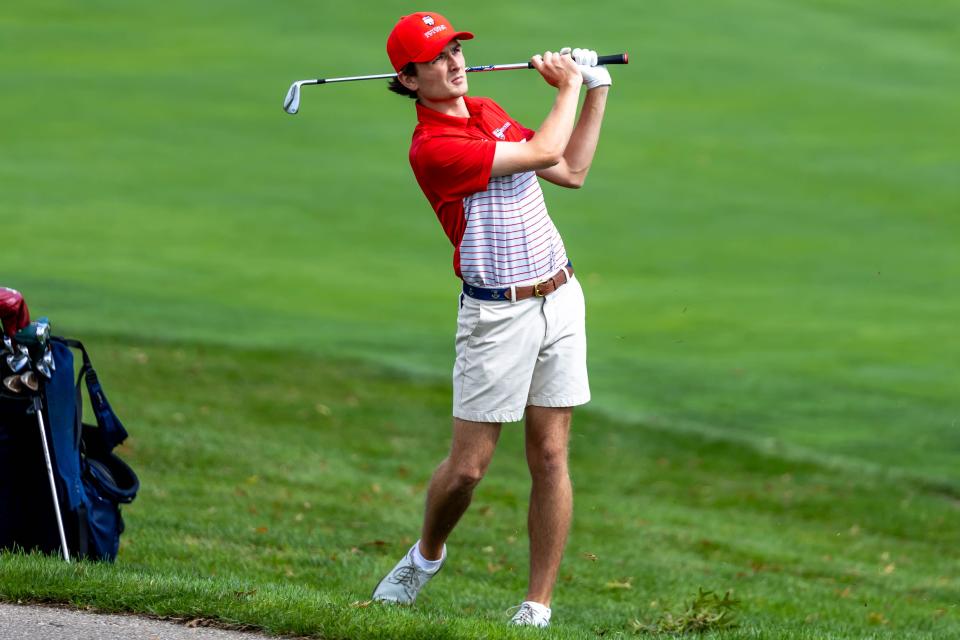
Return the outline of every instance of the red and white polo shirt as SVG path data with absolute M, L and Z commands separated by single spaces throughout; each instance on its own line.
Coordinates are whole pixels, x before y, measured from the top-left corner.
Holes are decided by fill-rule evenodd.
M 449 116 L 417 104 L 418 124 L 414 132 L 409 157 L 415 176 L 455 249 L 453 262 L 455 273 L 470 285 L 488 288 L 535 281 L 551 276 L 568 263 L 566 252 L 560 235 L 548 214 L 537 176 L 533 171 L 494 178 L 490 176 L 497 141 L 524 142 L 533 137 L 535 132 L 520 125 L 491 99 L 464 97 L 470 118 Z

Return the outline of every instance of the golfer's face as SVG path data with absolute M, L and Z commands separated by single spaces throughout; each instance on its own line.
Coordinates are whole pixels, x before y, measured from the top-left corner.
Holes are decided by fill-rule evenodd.
M 459 41 L 453 39 L 435 59 L 427 63 L 417 63 L 418 94 L 423 98 L 436 101 L 460 97 L 466 94 L 468 87 L 463 53 Z

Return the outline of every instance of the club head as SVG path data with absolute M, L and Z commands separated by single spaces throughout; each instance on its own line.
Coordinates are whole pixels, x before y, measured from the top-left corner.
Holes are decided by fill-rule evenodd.
M 12 336 L 16 331 L 30 323 L 29 311 L 21 293 L 14 289 L 0 286 L 0 331 Z
M 45 351 L 42 359 L 42 363 L 52 372 L 56 372 L 56 366 L 52 351 L 48 345 Z
M 9 354 L 14 354 L 16 353 L 12 339 L 8 336 L 4 335 L 3 338 L 3 343 L 5 351 Z
M 283 108 L 287 113 L 292 115 L 298 112 L 300 104 L 300 92 L 302 81 L 295 81 L 290 87 L 284 100 Z
M 36 375 L 33 371 L 27 371 L 20 376 L 20 381 L 22 382 L 23 386 L 32 391 L 36 391 L 39 390 L 39 380 Z
M 47 317 L 41 317 L 37 322 L 37 341 L 45 347 L 48 345 L 51 333 L 51 328 L 49 320 Z
M 41 318 L 33 322 L 16 333 L 15 338 L 20 345 L 25 345 L 32 348 L 38 347 L 42 349 L 48 343 L 50 335 L 50 325 L 47 318 Z
M 19 375 L 12 375 L 3 379 L 3 386 L 12 393 L 17 394 L 21 393 L 23 389 L 23 385 Z
M 49 381 L 52 377 L 52 372 L 48 363 L 45 358 L 43 358 L 34 363 L 34 371 Z
M 6 390 L 14 394 L 20 394 L 23 388 L 19 375 L 12 375 L 3 379 L 3 385 Z
M 6 356 L 6 363 L 12 373 L 19 374 L 30 362 L 29 354 L 20 353 L 18 354 L 11 354 Z

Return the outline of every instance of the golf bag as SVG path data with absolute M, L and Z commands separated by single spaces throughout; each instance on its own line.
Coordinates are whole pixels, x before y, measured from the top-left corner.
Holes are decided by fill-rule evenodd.
M 128 436 L 127 432 L 112 410 L 85 349 L 78 341 L 51 336 L 50 340 L 55 366 L 52 376 L 37 392 L 16 394 L 0 389 L 0 548 L 68 554 L 62 548 L 57 502 L 69 556 L 111 561 L 116 558 L 124 525 L 119 505 L 132 502 L 139 488 L 139 480 L 131 468 L 112 452 Z M 86 424 L 83 420 L 83 388 L 87 389 L 96 424 Z M 83 360 L 77 379 L 73 380 L 74 360 L 71 348 L 80 350 Z M 44 449 L 48 449 L 57 499 L 55 503 L 46 464 Z

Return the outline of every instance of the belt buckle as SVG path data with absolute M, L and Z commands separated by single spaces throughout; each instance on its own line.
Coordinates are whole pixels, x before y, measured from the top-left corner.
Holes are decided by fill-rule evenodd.
M 546 295 L 540 291 L 540 285 L 545 284 L 549 281 L 541 281 L 543 282 L 535 283 L 534 286 L 534 296 L 537 297 L 543 297 Z

